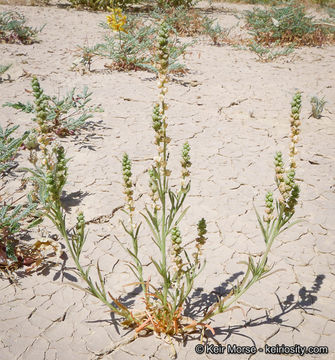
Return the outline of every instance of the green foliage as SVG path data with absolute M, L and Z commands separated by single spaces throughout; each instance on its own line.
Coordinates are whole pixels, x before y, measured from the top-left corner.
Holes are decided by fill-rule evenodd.
M 334 0 L 313 0 L 313 2 L 323 7 L 327 7 L 335 9 L 335 4 Z
M 11 64 L 7 65 L 1 65 L 0 63 L 0 75 L 4 74 L 11 66 Z
M 227 41 L 231 28 L 222 28 L 217 21 L 215 24 L 215 20 L 210 19 L 206 16 L 203 17 L 202 30 L 202 34 L 207 35 L 210 37 L 214 45 L 219 45 L 223 43 L 221 42 Z
M 122 164 L 123 192 L 125 196 L 124 212 L 128 218 L 128 222 L 120 222 L 129 238 L 129 245 L 121 244 L 132 259 L 128 264 L 142 288 L 145 305 L 145 311 L 131 310 L 108 291 L 105 287 L 105 282 L 98 264 L 97 269 L 98 281 L 93 281 L 90 274 L 90 266 L 85 270 L 80 263 L 80 257 L 86 238 L 84 214 L 79 213 L 76 224 L 72 231 L 67 230 L 65 214 L 60 197 L 68 172 L 64 149 L 56 147 L 50 150 L 45 145 L 39 171 L 31 170 L 38 188 L 38 195 L 46 215 L 58 229 L 65 241 L 79 273 L 88 286 L 85 291 L 101 300 L 113 312 L 123 317 L 122 326 L 135 328 L 136 334 L 143 329 L 168 336 L 180 335 L 184 336 L 199 327 L 205 327 L 214 332 L 207 322 L 215 315 L 232 309 L 232 305 L 255 283 L 271 274 L 273 266 L 269 266 L 269 253 L 276 237 L 295 223 L 291 223 L 299 195 L 299 188 L 295 179 L 295 157 L 297 153 L 296 146 L 300 129 L 301 93 L 296 93 L 291 104 L 291 123 L 290 166 L 285 170 L 282 154 L 278 152 L 275 156 L 276 187 L 279 194 L 277 200 L 272 192 L 267 192 L 265 199 L 265 213 L 263 218 L 255 211 L 265 244 L 265 251 L 261 257 L 249 256 L 248 262 L 241 262 L 248 266 L 243 280 L 233 287 L 227 296 L 221 298 L 210 307 L 200 320 L 190 319 L 182 314 L 188 297 L 194 286 L 195 280 L 203 268 L 205 262 L 201 260 L 203 247 L 207 244 L 207 227 L 204 217 L 199 221 L 197 227 L 197 235 L 194 240 L 194 251 L 191 255 L 186 248 L 179 226 L 189 208 L 184 206 L 191 185 L 190 176 L 191 161 L 189 144 L 185 143 L 181 152 L 181 169 L 180 184 L 171 184 L 171 171 L 168 167 L 169 154 L 168 147 L 171 140 L 167 133 L 167 105 L 165 101 L 167 90 L 169 59 L 169 26 L 163 22 L 158 33 L 157 45 L 159 101 L 153 106 L 152 123 L 157 154 L 151 167 L 148 171 L 151 206 L 145 206 L 140 213 L 151 232 L 153 245 L 159 249 L 158 258 L 150 258 L 160 280 L 157 284 L 152 284 L 144 278 L 144 271 L 139 249 L 140 232 L 142 223 L 136 223 L 134 195 L 135 190 L 131 160 L 127 154 L 123 155 Z
M 78 7 L 82 7 L 93 10 L 107 10 L 109 6 L 110 7 L 116 7 L 125 8 L 128 6 L 140 3 L 142 1 L 140 0 L 69 0 L 72 5 Z
M 146 2 L 142 0 L 69 0 L 72 5 L 78 7 L 82 7 L 93 10 L 106 10 L 110 7 L 111 8 L 120 8 L 124 9 L 130 6 L 137 4 L 142 4 Z M 168 7 L 172 8 L 173 7 L 183 6 L 189 8 L 195 5 L 199 0 L 154 0 L 155 5 L 163 8 Z
M 42 206 L 49 212 L 50 208 L 49 204 L 58 199 L 60 199 L 61 194 L 67 178 L 67 162 L 70 160 L 65 157 L 65 152 L 63 146 L 54 146 L 51 152 L 45 147 L 43 147 L 43 160 L 40 166 L 35 162 L 34 169 L 25 168 L 24 170 L 29 171 L 33 176 L 29 179 L 33 182 L 38 193 L 34 193 L 34 197 L 38 198 Z
M 158 21 L 163 18 L 170 29 L 171 33 L 175 33 L 179 36 L 184 36 L 188 37 L 200 35 L 205 35 L 210 37 L 214 45 L 218 45 L 227 40 L 229 33 L 232 29 L 223 28 L 220 26 L 216 19 L 212 19 L 207 16 L 200 13 L 198 9 L 186 7 L 184 4 L 177 7 L 170 7 L 166 5 L 165 7 L 156 7 L 151 14 L 152 17 Z
M 2 106 L 8 106 L 29 113 L 33 113 L 37 115 L 32 119 L 38 124 L 38 131 L 42 133 L 48 133 L 53 132 L 59 136 L 65 136 L 73 133 L 78 129 L 86 126 L 87 124 L 86 120 L 93 117 L 93 112 L 102 111 L 101 107 L 97 106 L 90 107 L 86 105 L 91 101 L 92 92 L 89 92 L 87 87 L 84 87 L 82 93 L 76 93 L 75 88 L 72 89 L 65 97 L 61 98 L 46 95 L 41 87 L 37 78 L 33 78 L 32 83 L 33 95 L 35 99 L 33 104 L 30 103 L 24 104 L 20 102 L 14 103 L 6 103 Z
M 3 265 L 8 267 L 13 263 L 19 262 L 15 247 L 15 242 L 13 236 L 16 233 L 23 230 L 21 221 L 25 220 L 29 217 L 34 214 L 37 206 L 37 204 L 34 204 L 30 196 L 28 196 L 28 204 L 24 205 L 19 205 L 15 206 L 9 205 L 2 205 L 0 209 L 0 270 Z M 41 218 L 38 218 L 25 228 L 27 229 L 33 227 L 41 222 Z
M 125 26 L 125 31 L 112 32 L 106 23 L 102 23 L 100 24 L 103 28 L 108 29 L 109 34 L 105 36 L 104 43 L 96 44 L 91 50 L 92 53 L 99 56 L 105 57 L 112 60 L 111 69 L 122 70 L 135 70 L 143 68 L 152 63 L 152 58 L 151 51 L 153 46 L 152 41 L 156 30 L 150 25 L 144 25 L 140 18 L 133 16 L 128 16 Z
M 324 105 L 326 104 L 324 97 L 320 99 L 318 98 L 319 97 L 313 96 L 310 101 L 312 108 L 311 116 L 317 119 L 319 119 L 322 117 L 322 113 L 324 109 Z
M 329 8 L 328 7 L 327 12 L 329 16 L 332 21 L 335 21 L 335 9 Z M 335 3 L 334 6 L 335 8 Z
M 2 76 L 11 66 L 11 64 L 7 65 L 1 65 L 0 63 L 0 83 L 4 81 L 6 79 L 2 78 Z M 9 74 L 8 76 L 8 79 L 7 80 L 11 79 L 10 78 Z
M 27 195 L 28 202 L 14 206 L 14 201 L 10 204 L 2 203 L 0 210 L 0 270 L 5 272 L 7 274 L 25 265 L 40 264 L 43 260 L 43 256 L 36 243 L 32 246 L 19 244 L 19 234 L 30 229 L 43 221 L 43 214 L 37 210 L 37 203 L 33 202 L 31 195 Z
M 3 75 L 12 65 L 13 64 L 5 65 L 1 65 L 0 63 L 0 84 L 3 81 L 1 75 Z
M 242 3 L 255 4 L 272 5 L 281 5 L 281 4 L 289 2 L 289 0 L 226 0 L 227 2 L 234 3 Z
M 180 7 L 189 8 L 195 5 L 200 0 L 156 0 L 156 5 L 157 5 L 162 8 L 173 8 Z
M 36 211 L 37 204 L 33 202 L 31 196 L 28 196 L 28 203 L 24 204 L 20 204 L 15 206 L 13 200 L 9 205 L 4 201 L 0 206 L 0 271 L 4 265 L 7 268 L 12 265 L 16 266 L 19 260 L 17 257 L 16 248 L 16 242 L 13 236 L 14 234 L 23 230 L 23 226 L 22 223 L 33 216 L 35 217 L 25 229 L 28 229 L 36 225 L 41 222 L 41 219 Z M 23 142 L 28 135 L 28 132 L 16 139 L 10 136 L 16 131 L 19 126 L 8 127 L 4 130 L 0 125 L 0 176 L 4 176 L 5 172 L 16 166 L 12 161 Z M 0 190 L 4 190 L 2 186 Z M 2 201 L 2 197 L 0 194 L 0 198 Z
M 235 3 L 242 3 L 255 4 L 272 5 L 270 6 L 276 5 L 280 5 L 289 3 L 292 0 L 226 0 L 226 2 Z M 312 5 L 317 4 L 323 7 L 326 7 L 335 8 L 335 4 L 334 0 L 305 0 L 303 1 L 305 4 Z
M 247 24 L 251 34 L 257 42 L 266 44 L 275 43 L 285 44 L 290 43 L 294 43 L 298 45 L 320 45 L 330 39 L 334 39 L 334 33 L 332 29 L 319 23 L 314 23 L 314 17 L 306 15 L 304 6 L 300 5 L 296 2 L 290 2 L 287 6 L 281 7 L 274 7 L 270 9 L 264 9 L 255 8 L 254 10 L 245 12 Z
M 37 34 L 42 31 L 44 26 L 39 29 L 30 27 L 25 25 L 26 21 L 25 16 L 15 11 L 0 12 L 0 42 L 30 44 L 37 41 Z
M 14 206 L 14 201 L 10 204 L 3 203 L 0 208 L 0 270 L 12 270 L 19 267 L 24 263 L 25 259 L 22 252 L 18 250 L 17 246 L 18 242 L 14 235 L 23 231 L 31 228 L 41 223 L 43 219 L 42 219 L 41 215 L 37 210 L 37 204 L 32 201 L 32 197 L 28 194 L 28 203 Z
M 112 60 L 112 64 L 106 64 L 105 67 L 114 70 L 125 71 L 142 69 L 157 72 L 155 66 L 156 60 L 154 39 L 157 32 L 157 21 L 148 21 L 144 23 L 140 16 L 128 15 L 127 20 L 124 26 L 124 31 L 112 31 L 106 22 L 99 25 L 108 30 L 109 34 L 105 36 L 103 43 L 100 43 L 91 48 L 85 47 L 85 56 L 90 58 L 94 55 L 104 57 Z M 169 71 L 183 71 L 184 66 L 178 62 L 178 58 L 185 52 L 190 43 L 182 44 L 178 41 L 176 34 L 173 38 L 169 40 Z M 173 27 L 170 32 L 174 32 Z
M 16 139 L 10 136 L 16 131 L 19 126 L 8 127 L 5 129 L 3 129 L 0 124 L 0 175 L 9 169 L 14 165 L 12 161 L 23 142 L 28 136 L 28 131 L 22 136 Z
M 167 5 L 163 7 L 159 7 L 155 8 L 151 15 L 154 18 L 158 21 L 163 18 L 170 29 L 174 29 L 175 32 L 180 36 L 192 36 L 201 34 L 203 29 L 203 18 L 198 11 L 194 9 L 190 9 L 185 6 L 171 7 Z
M 21 221 L 25 219 L 35 211 L 37 204 L 33 202 L 31 196 L 28 196 L 28 204 L 24 205 L 20 204 L 15 207 L 10 205 L 2 205 L 0 212 L 0 236 L 2 240 L 5 238 L 5 233 L 7 234 L 6 237 L 10 235 L 14 234 L 22 230 L 22 225 Z M 36 225 L 40 221 L 39 219 L 28 225 L 27 229 L 32 227 Z
M 94 48 L 90 48 L 86 46 L 82 46 L 84 47 L 78 47 L 77 52 L 76 58 L 77 58 L 73 63 L 71 69 L 72 70 L 78 70 L 82 72 L 83 74 L 86 72 L 91 72 L 91 66 L 93 62 L 94 54 Z
M 253 52 L 258 56 L 261 61 L 266 62 L 272 61 L 279 57 L 288 55 L 294 51 L 294 46 L 292 45 L 282 48 L 275 48 L 274 46 L 270 47 L 265 47 L 255 41 L 251 41 L 246 48 Z

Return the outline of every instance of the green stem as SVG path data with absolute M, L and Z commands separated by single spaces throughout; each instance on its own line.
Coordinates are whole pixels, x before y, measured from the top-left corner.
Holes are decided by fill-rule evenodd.
M 216 315 L 220 313 L 224 312 L 234 303 L 255 283 L 260 280 L 262 275 L 264 272 L 264 268 L 268 259 L 268 255 L 270 251 L 274 241 L 283 225 L 287 222 L 283 219 L 283 214 L 284 210 L 281 206 L 277 220 L 277 224 L 272 229 L 270 234 L 266 233 L 267 240 L 267 244 L 266 249 L 260 261 L 257 266 L 257 273 L 253 275 L 253 276 L 248 282 L 244 287 L 244 285 L 249 277 L 250 273 L 250 266 L 249 266 L 246 274 L 242 282 L 242 286 L 229 302 L 222 308 L 220 302 L 217 310 L 206 315 L 202 318 L 200 322 L 206 321 Z
M 55 205 L 51 209 L 53 210 L 54 214 L 49 217 L 57 228 L 61 234 L 65 241 L 68 249 L 69 249 L 71 256 L 74 261 L 77 268 L 81 276 L 87 284 L 89 288 L 90 293 L 96 297 L 109 307 L 112 311 L 124 317 L 129 320 L 132 320 L 131 315 L 129 311 L 120 310 L 112 305 L 106 298 L 106 296 L 102 295 L 93 284 L 80 264 L 79 259 L 76 253 L 74 252 L 66 230 L 65 218 L 64 218 L 61 204 L 59 200 L 56 200 L 53 205 Z

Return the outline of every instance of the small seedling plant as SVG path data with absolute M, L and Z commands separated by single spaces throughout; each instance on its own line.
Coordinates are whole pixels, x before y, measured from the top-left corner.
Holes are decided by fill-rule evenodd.
M 12 64 L 6 65 L 1 65 L 0 63 L 0 85 L 3 81 L 7 80 L 8 82 L 10 79 L 10 77 L 11 76 L 7 75 L 7 79 L 3 78 L 2 75 L 10 68 Z
M 184 315 L 185 303 L 194 287 L 195 280 L 205 265 L 201 255 L 207 241 L 206 219 L 202 218 L 198 221 L 193 254 L 187 251 L 179 225 L 189 209 L 184 207 L 190 188 L 190 171 L 191 165 L 190 144 L 184 143 L 181 153 L 181 173 L 180 184 L 176 187 L 170 186 L 171 172 L 168 166 L 168 146 L 172 139 L 168 136 L 167 107 L 165 97 L 167 90 L 169 55 L 168 43 L 169 29 L 164 22 L 159 29 L 157 45 L 159 62 L 157 68 L 159 76 L 159 98 L 153 109 L 152 122 L 157 150 L 157 154 L 151 167 L 148 171 L 151 206 L 146 206 L 140 213 L 151 232 L 153 245 L 157 247 L 160 255 L 150 260 L 161 281 L 153 283 L 145 276 L 139 248 L 142 223 L 136 223 L 134 194 L 136 190 L 134 186 L 131 160 L 127 154 L 123 154 L 122 163 L 123 186 L 125 197 L 124 211 L 129 219 L 121 224 L 129 238 L 129 245 L 123 245 L 130 258 L 129 266 L 137 280 L 136 284 L 142 287 L 144 303 L 144 308 L 138 310 L 129 308 L 105 288 L 105 280 L 98 264 L 97 269 L 98 282 L 92 279 L 89 268 L 82 267 L 80 257 L 86 240 L 85 219 L 82 211 L 78 214 L 76 224 L 72 231 L 67 230 L 66 220 L 60 197 L 67 175 L 67 161 L 64 149 L 56 145 L 51 149 L 46 140 L 42 148 L 42 159 L 40 169 L 32 171 L 35 181 L 38 185 L 38 195 L 46 216 L 51 220 L 65 240 L 70 254 L 74 261 L 80 276 L 87 284 L 85 291 L 102 301 L 110 310 L 121 317 L 123 326 L 135 329 L 134 338 L 143 331 L 167 336 L 169 340 L 172 336 L 185 336 L 191 332 L 206 328 L 214 333 L 208 322 L 211 318 L 232 308 L 235 302 L 254 284 L 273 272 L 268 259 L 272 245 L 279 235 L 293 225 L 292 220 L 299 195 L 299 188 L 295 180 L 296 158 L 297 151 L 296 146 L 299 139 L 300 125 L 301 94 L 297 93 L 294 97 L 291 106 L 291 129 L 290 160 L 289 168 L 285 169 L 281 151 L 275 154 L 275 178 L 278 195 L 276 200 L 273 192 L 267 192 L 265 200 L 265 213 L 263 217 L 255 211 L 264 241 L 265 249 L 261 257 L 250 256 L 245 263 L 247 269 L 241 282 L 232 287 L 228 295 L 214 303 L 206 312 L 194 320 Z
M 314 117 L 315 119 L 319 119 L 322 117 L 322 113 L 324 109 L 325 104 L 327 103 L 324 98 L 318 98 L 317 96 L 313 96 L 310 101 L 311 107 L 312 105 L 312 110 L 310 116 Z
M 43 30 L 44 26 L 39 29 L 30 27 L 26 25 L 26 19 L 23 15 L 18 12 L 14 11 L 6 11 L 0 13 L 0 42 L 10 43 L 14 43 L 31 44 L 37 41 L 37 34 Z
M 3 106 L 8 106 L 22 111 L 28 113 L 35 113 L 33 120 L 37 125 L 37 128 L 32 132 L 29 140 L 30 144 L 27 146 L 33 148 L 37 146 L 36 142 L 34 139 L 36 134 L 40 134 L 53 133 L 61 137 L 74 134 L 76 130 L 87 126 L 87 120 L 93 117 L 93 113 L 103 111 L 100 106 L 87 106 L 91 99 L 92 92 L 89 92 L 86 86 L 81 93 L 76 93 L 74 87 L 64 98 L 59 98 L 55 96 L 48 96 L 41 87 L 38 80 L 35 76 L 32 80 L 32 93 L 35 99 L 33 104 L 29 102 L 26 105 L 21 102 L 13 103 L 6 102 Z

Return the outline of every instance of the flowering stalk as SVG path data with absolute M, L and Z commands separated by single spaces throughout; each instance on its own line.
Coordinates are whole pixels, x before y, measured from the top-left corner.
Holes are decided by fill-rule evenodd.
M 207 239 L 204 235 L 208 232 L 207 231 L 206 226 L 207 228 L 206 222 L 204 218 L 202 218 L 198 223 L 197 230 L 198 228 L 198 236 L 196 239 L 196 250 L 197 250 L 193 255 L 196 267 L 197 265 L 198 267 L 200 263 L 199 258 L 201 256 L 202 252 L 202 248 L 205 243 Z
M 301 100 L 301 96 L 298 92 L 294 97 L 292 102 L 291 125 L 290 166 L 285 172 L 281 151 L 275 154 L 275 180 L 279 194 L 276 204 L 276 217 L 273 213 L 275 208 L 273 204 L 274 201 L 272 192 L 267 192 L 265 200 L 265 214 L 262 220 L 256 209 L 255 209 L 266 247 L 264 252 L 259 261 L 255 261 L 252 256 L 249 256 L 248 262 L 242 262 L 247 265 L 247 270 L 245 275 L 241 282 L 236 285 L 229 293 L 228 295 L 221 299 L 210 308 L 200 322 L 206 321 L 216 315 L 226 311 L 255 283 L 263 278 L 269 276 L 272 268 L 267 265 L 268 261 L 268 255 L 275 239 L 283 232 L 299 221 L 288 224 L 294 214 L 299 194 L 299 188 L 295 181 L 295 171 L 296 163 L 294 157 L 297 153 L 295 147 L 298 140 L 297 136 L 300 132 L 299 128 L 300 124 L 299 116 Z
M 50 219 L 56 227 L 65 241 L 68 249 L 80 275 L 88 285 L 88 288 L 83 290 L 98 298 L 114 312 L 124 317 L 128 321 L 133 321 L 133 317 L 130 311 L 120 303 L 109 293 L 108 293 L 114 303 L 107 299 L 107 294 L 105 289 L 104 282 L 99 266 L 97 268 L 99 283 L 93 281 L 89 274 L 90 267 L 85 271 L 80 262 L 80 257 L 82 249 L 86 239 L 85 228 L 85 221 L 83 213 L 79 211 L 76 224 L 72 232 L 68 231 L 66 225 L 65 216 L 61 200 L 62 189 L 66 182 L 68 170 L 67 164 L 68 160 L 65 156 L 65 152 L 63 147 L 55 145 L 50 152 L 48 147 L 43 148 L 42 162 L 42 166 L 38 168 L 35 163 L 35 169 L 25 169 L 31 172 L 33 176 L 32 180 L 37 184 L 38 190 L 38 198 L 45 211 L 44 215 Z
M 168 177 L 171 173 L 167 168 L 167 145 L 170 141 L 166 134 L 167 120 L 166 111 L 168 107 L 165 101 L 165 96 L 167 92 L 166 84 L 168 80 L 167 76 L 169 59 L 168 48 L 168 30 L 166 24 L 162 23 L 158 36 L 158 77 L 159 99 L 159 103 L 155 104 L 153 114 L 153 126 L 156 132 L 156 137 L 155 142 L 158 148 L 158 155 L 155 160 L 155 165 L 152 170 L 156 176 L 156 182 L 161 203 L 161 228 L 157 227 L 156 240 L 158 240 L 158 246 L 160 250 L 162 258 L 161 263 L 161 267 L 156 265 L 156 267 L 162 275 L 164 283 L 163 288 L 163 307 L 167 307 L 167 301 L 168 289 L 170 285 L 169 275 L 167 269 L 167 254 L 166 241 L 169 230 L 166 221 L 166 196 L 168 192 Z
M 190 258 L 182 245 L 182 237 L 178 225 L 189 208 L 180 211 L 190 187 L 188 179 L 190 173 L 189 169 L 191 165 L 190 156 L 190 147 L 188 143 L 184 144 L 181 159 L 182 173 L 180 190 L 175 193 L 169 186 L 169 178 L 171 171 L 167 168 L 168 160 L 168 145 L 171 140 L 167 135 L 167 117 L 166 112 L 168 108 L 165 98 L 167 90 L 169 58 L 168 35 L 168 26 L 163 22 L 158 35 L 158 62 L 157 66 L 158 74 L 159 101 L 154 105 L 152 119 L 152 126 L 155 133 L 155 144 L 157 148 L 157 155 L 153 166 L 149 171 L 149 179 L 150 195 L 153 205 L 153 210 L 145 209 L 147 213 L 142 213 L 153 234 L 153 239 L 161 254 L 161 262 L 151 259 L 162 279 L 162 291 L 156 289 L 155 296 L 160 302 L 159 313 L 164 314 L 168 328 L 176 319 L 176 314 L 180 314 L 183 305 L 193 286 L 194 280 L 199 273 L 199 264 L 200 246 L 197 242 L 198 247 L 196 262 L 191 262 Z M 173 267 L 169 266 L 167 256 L 168 248 L 171 249 Z M 171 240 L 170 247 L 167 241 L 170 234 Z M 171 331 L 177 332 L 177 329 Z
M 122 13 L 122 9 L 113 7 L 114 8 L 107 8 L 111 11 L 111 15 L 107 15 L 107 23 L 110 28 L 114 31 L 118 33 L 119 41 L 119 45 L 122 52 L 127 63 L 127 51 L 124 50 L 123 46 L 122 37 L 121 33 L 128 33 L 127 32 L 124 27 L 127 22 L 127 16 Z
M 50 132 L 50 128 L 47 123 L 47 117 L 48 113 L 47 104 L 48 106 L 47 101 L 49 97 L 45 95 L 43 90 L 40 86 L 38 79 L 34 77 L 33 76 L 32 83 L 33 94 L 35 98 L 36 113 L 36 117 L 32 120 L 36 121 L 39 126 L 37 130 L 40 134 L 46 134 Z
M 127 20 L 127 16 L 125 15 L 123 15 L 122 10 L 121 8 L 114 8 L 110 9 L 110 8 L 108 9 L 112 12 L 111 13 L 110 15 L 107 15 L 107 22 L 109 26 L 113 31 L 122 32 L 126 32 L 124 28 L 124 24 L 125 25 Z
M 290 149 L 290 166 L 291 170 L 296 168 L 296 163 L 294 158 L 297 153 L 296 146 L 297 143 L 299 139 L 301 120 L 300 122 L 301 100 L 301 93 L 297 92 L 293 98 L 293 100 L 291 104 L 291 132 L 290 136 L 291 140 Z
M 123 183 L 126 203 L 124 212 L 129 216 L 129 228 L 122 221 L 121 223 L 124 229 L 129 235 L 131 237 L 133 249 L 131 251 L 128 247 L 126 250 L 134 260 L 135 264 L 130 263 L 129 266 L 131 270 L 137 278 L 141 285 L 144 292 L 145 292 L 145 284 L 143 278 L 143 268 L 141 263 L 138 257 L 138 236 L 141 224 L 138 225 L 134 224 L 134 219 L 133 219 L 135 207 L 134 208 L 133 189 L 133 183 L 131 178 L 132 174 L 131 167 L 131 162 L 127 154 L 124 154 L 122 161 L 122 168 L 124 184 Z
M 182 240 L 180 231 L 176 225 L 172 230 L 171 232 L 172 248 L 172 259 L 175 265 L 175 270 L 177 274 L 178 284 L 179 284 L 180 279 L 182 272 L 183 265 L 183 261 L 181 255 L 183 249 L 182 248 L 181 244 Z
M 181 193 L 185 192 L 186 191 L 187 193 L 189 186 L 189 181 L 187 184 L 187 179 L 189 178 L 190 174 L 190 173 L 189 169 L 192 164 L 190 160 L 190 154 L 189 156 L 190 149 L 190 145 L 186 142 L 183 147 L 182 154 L 181 167 L 182 165 L 181 184 Z

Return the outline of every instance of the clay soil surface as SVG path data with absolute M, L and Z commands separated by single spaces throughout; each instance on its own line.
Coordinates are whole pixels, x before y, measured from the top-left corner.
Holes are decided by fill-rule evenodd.
M 220 315 L 211 322 L 216 336 L 206 332 L 208 344 L 248 346 L 283 345 L 328 346 L 329 355 L 305 355 L 304 359 L 332 360 L 335 356 L 334 336 L 335 332 L 335 226 L 334 222 L 335 196 L 334 162 L 335 156 L 335 46 L 300 48 L 288 56 L 266 63 L 260 62 L 254 53 L 228 45 L 216 47 L 203 38 L 189 48 L 184 60 L 188 71 L 184 76 L 173 75 L 167 96 L 170 145 L 170 167 L 173 171 L 171 182 L 178 186 L 180 148 L 186 140 L 191 144 L 192 169 L 192 187 L 186 204 L 191 206 L 182 228 L 185 243 L 189 243 L 196 235 L 196 224 L 202 216 L 208 221 L 208 240 L 203 254 L 208 263 L 198 279 L 186 310 L 188 315 L 195 317 L 202 313 L 243 276 L 246 267 L 238 262 L 247 260 L 248 254 L 262 254 L 264 244 L 252 204 L 262 211 L 266 191 L 274 189 L 273 154 L 280 149 L 287 160 L 290 127 L 289 120 L 291 98 L 298 89 L 303 93 L 301 139 L 298 145 L 297 170 L 301 194 L 295 217 L 305 219 L 277 238 L 268 261 L 281 271 L 256 284 L 238 301 L 239 309 Z M 92 92 L 92 104 L 101 104 L 105 112 L 95 114 L 88 128 L 75 135 L 60 140 L 70 158 L 68 183 L 64 195 L 69 226 L 73 225 L 78 209 L 84 210 L 89 232 L 83 255 L 83 264 L 99 262 L 109 288 L 127 304 L 141 306 L 140 295 L 136 296 L 128 284 L 136 281 L 124 262 L 129 259 L 114 235 L 127 245 L 128 240 L 119 222 L 125 216 L 119 209 L 124 203 L 120 160 L 126 151 L 133 161 L 133 172 L 136 179 L 136 207 L 140 210 L 148 200 L 147 172 L 155 155 L 154 136 L 151 124 L 152 108 L 158 93 L 155 74 L 143 71 L 127 72 L 108 71 L 104 66 L 107 60 L 93 63 L 92 72 L 87 74 L 71 71 L 77 46 L 94 45 L 102 39 L 104 31 L 98 24 L 105 20 L 106 14 L 52 6 L 44 7 L 1 5 L 0 11 L 17 10 L 25 15 L 30 26 L 37 27 L 47 24 L 39 36 L 40 42 L 30 45 L 0 44 L 1 64 L 13 63 L 8 72 L 12 80 L 0 84 L 1 103 L 34 100 L 28 92 L 32 76 L 36 74 L 47 94 L 63 95 L 73 87 L 81 90 L 86 84 Z M 99 301 L 70 284 L 85 285 L 75 272 L 73 262 L 64 255 L 59 264 L 49 269 L 28 276 L 22 271 L 17 274 L 18 285 L 11 285 L 6 278 L 0 279 L 0 360 L 81 360 L 98 359 L 97 355 L 130 335 Z M 99 358 L 116 360 L 133 359 L 169 359 L 170 346 L 164 340 L 151 335 L 119 347 Z M 244 25 L 235 15 L 252 6 L 219 3 L 208 14 L 217 18 L 222 26 Z M 200 334 L 192 334 L 185 342 L 174 340 L 178 359 L 220 359 L 220 355 L 195 355 L 195 347 L 200 341 Z M 32 127 L 31 116 L 7 107 L 0 109 L 0 126 L 20 124 L 20 133 Z M 147 278 L 151 273 L 153 282 L 157 280 L 150 258 L 156 250 L 144 225 L 140 241 L 140 250 Z M 23 174 L 16 169 L 0 180 L 16 199 L 25 193 L 17 190 Z M 309 117 L 311 111 L 310 98 L 314 95 L 325 97 L 327 103 L 321 119 Z M 32 242 L 57 232 L 47 221 L 31 234 Z M 271 355 L 258 352 L 252 359 L 282 359 L 284 355 Z M 27 164 L 27 152 L 20 151 L 17 162 Z M 228 355 L 233 358 L 248 359 L 248 355 Z M 236 37 L 246 31 L 236 27 Z M 298 359 L 298 355 L 290 354 L 289 359 Z

